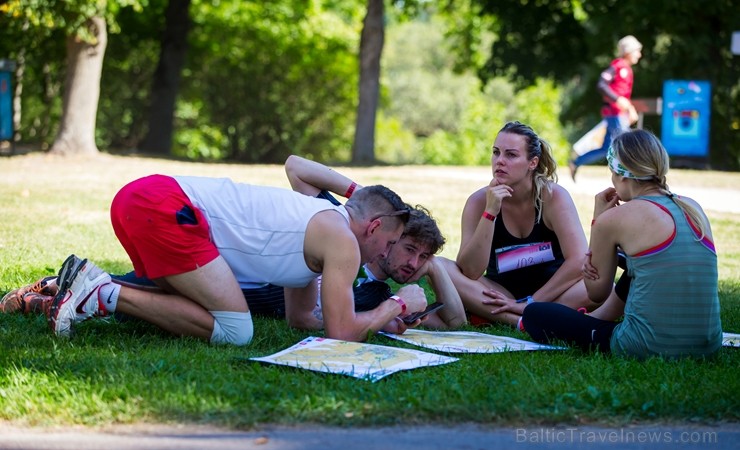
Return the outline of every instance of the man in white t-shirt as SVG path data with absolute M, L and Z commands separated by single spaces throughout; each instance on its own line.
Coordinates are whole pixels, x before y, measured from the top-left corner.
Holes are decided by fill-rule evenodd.
M 333 206 L 327 202 L 283 189 L 242 184 L 223 179 L 155 175 L 136 180 L 122 188 L 113 200 L 111 214 L 114 231 L 132 260 L 136 274 L 152 279 L 164 292 L 145 291 L 113 283 L 109 275 L 87 260 L 70 256 L 60 269 L 58 279 L 59 290 L 48 313 L 49 323 L 57 335 L 70 335 L 74 324 L 94 316 L 103 316 L 116 311 L 148 321 L 174 334 L 203 338 L 215 343 L 248 344 L 254 334 L 251 316 L 241 288 L 272 283 L 286 287 L 286 317 L 290 325 L 302 328 L 315 328 L 319 325 L 312 313 L 316 300 L 315 278 L 322 274 L 323 325 L 327 337 L 361 342 L 396 316 L 422 310 L 427 306 L 423 290 L 417 286 L 403 287 L 395 298 L 372 311 L 355 313 L 352 288 L 358 269 L 362 264 L 387 254 L 390 245 L 399 240 L 410 209 L 394 192 L 382 186 L 372 186 L 361 190 L 343 206 Z

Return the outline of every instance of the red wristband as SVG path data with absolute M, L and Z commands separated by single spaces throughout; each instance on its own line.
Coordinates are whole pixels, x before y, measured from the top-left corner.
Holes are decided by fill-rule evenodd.
M 395 295 L 394 295 L 390 297 L 390 299 L 395 301 L 398 303 L 402 310 L 401 314 L 403 314 L 406 312 L 407 308 L 406 304 L 405 303 L 399 296 Z
M 489 220 L 493 222 L 495 220 L 496 216 L 487 212 L 488 211 L 484 211 L 482 215 L 482 217 Z
M 353 182 L 350 185 L 344 195 L 344 197 L 349 199 L 353 193 L 357 186 L 357 183 Z
M 595 223 L 595 220 L 597 219 L 592 219 L 591 224 L 592 227 Z

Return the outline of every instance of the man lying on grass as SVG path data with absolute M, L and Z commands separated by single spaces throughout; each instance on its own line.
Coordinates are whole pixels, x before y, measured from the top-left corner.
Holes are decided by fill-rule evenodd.
M 398 294 L 371 311 L 355 313 L 352 288 L 360 264 L 386 255 L 390 245 L 399 239 L 410 210 L 397 194 L 382 186 L 371 186 L 358 191 L 343 207 L 283 189 L 236 183 L 228 179 L 154 175 L 129 183 L 114 197 L 111 213 L 114 231 L 132 260 L 136 274 L 153 280 L 161 291 L 144 290 L 113 283 L 109 275 L 90 262 L 72 255 L 65 261 L 57 277 L 58 290 L 47 313 L 50 325 L 57 335 L 70 336 L 74 324 L 95 316 L 105 316 L 116 311 L 148 321 L 174 334 L 203 338 L 215 343 L 248 344 L 253 334 L 251 315 L 241 289 L 270 284 L 285 286 L 285 313 L 290 324 L 303 328 L 313 328 L 318 322 L 305 319 L 313 316 L 317 296 L 315 278 L 322 274 L 321 300 L 326 337 L 360 342 L 398 316 L 423 310 L 427 304 L 423 289 L 414 285 L 402 287 Z
M 455 329 L 466 323 L 465 311 L 459 295 L 440 260 L 433 256 L 441 250 L 445 240 L 436 222 L 423 207 L 418 206 L 411 211 L 409 220 L 399 241 L 391 245 L 387 255 L 373 260 L 363 265 L 355 283 L 354 291 L 356 311 L 366 311 L 374 309 L 393 295 L 391 288 L 386 281 L 390 279 L 399 284 L 414 283 L 426 276 L 434 292 L 436 301 L 445 304 L 444 308 L 427 316 L 424 322 L 425 327 L 440 329 Z M 304 194 L 326 199 L 337 205 L 339 204 L 329 192 L 339 193 L 349 183 L 353 191 L 358 192 L 362 187 L 343 175 L 321 164 L 296 156 L 290 156 L 285 164 L 286 173 L 293 189 Z M 406 325 L 400 318 L 396 318 L 384 327 L 384 331 L 402 334 L 406 329 Z M 322 310 L 320 305 L 315 311 L 316 318 L 321 321 Z
M 434 255 L 441 249 L 445 241 L 435 221 L 424 208 L 418 207 L 410 211 L 410 216 L 400 240 L 390 247 L 387 256 L 374 259 L 363 266 L 353 288 L 356 313 L 374 310 L 393 295 L 391 288 L 385 280 L 391 279 L 398 284 L 412 283 L 427 276 L 437 301 L 446 305 L 443 309 L 428 316 L 423 323 L 426 327 L 438 329 L 454 329 L 466 323 L 463 305 L 448 275 Z M 292 155 L 286 162 L 286 172 L 294 190 L 339 204 L 327 190 L 335 189 L 352 184 L 351 180 L 321 164 Z M 0 312 L 41 313 L 57 293 L 56 277 L 47 277 L 34 284 L 8 293 L 0 303 Z M 264 287 L 241 289 L 252 314 L 285 318 L 285 302 L 284 289 L 280 286 L 268 285 Z M 121 276 L 113 275 L 112 282 L 141 289 L 158 289 L 156 285 L 146 278 L 138 278 L 132 272 Z M 383 327 L 385 332 L 403 333 L 409 326 L 397 317 Z M 314 328 L 324 327 L 320 301 L 313 312 L 318 323 L 310 324 Z M 353 190 L 359 190 L 362 186 L 356 186 Z

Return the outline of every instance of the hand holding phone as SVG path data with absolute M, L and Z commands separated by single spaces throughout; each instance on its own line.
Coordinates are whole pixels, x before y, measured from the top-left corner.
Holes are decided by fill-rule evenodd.
M 439 302 L 435 302 L 427 306 L 427 308 L 423 311 L 413 313 L 401 319 L 408 325 L 413 324 L 417 320 L 422 318 L 444 307 L 445 305 Z

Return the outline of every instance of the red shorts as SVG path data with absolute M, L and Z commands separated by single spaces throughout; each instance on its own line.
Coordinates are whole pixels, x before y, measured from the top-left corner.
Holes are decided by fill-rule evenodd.
M 190 272 L 210 262 L 220 255 L 218 250 L 210 240 L 208 223 L 200 210 L 193 205 L 174 178 L 162 175 L 152 175 L 132 182 L 123 187 L 114 197 L 111 207 L 111 219 L 114 231 L 132 261 L 137 276 L 153 279 Z

